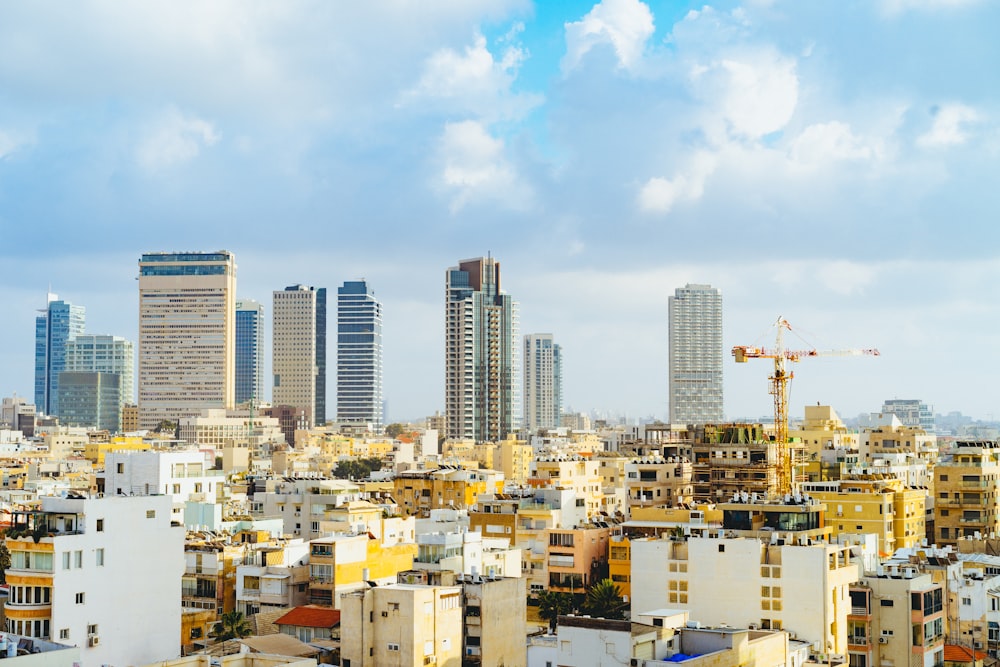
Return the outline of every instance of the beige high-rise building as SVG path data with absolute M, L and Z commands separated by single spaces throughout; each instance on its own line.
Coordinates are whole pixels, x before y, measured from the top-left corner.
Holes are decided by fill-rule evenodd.
M 326 421 L 326 289 L 294 285 L 273 293 L 272 363 L 273 367 L 273 387 L 272 402 L 274 406 L 293 406 L 310 425 L 324 425 Z
M 152 429 L 163 420 L 177 422 L 180 417 L 199 414 L 204 409 L 233 407 L 235 387 L 235 313 L 236 267 L 234 255 L 226 250 L 210 253 L 188 252 L 143 254 L 139 262 L 139 338 L 138 403 L 140 428 Z

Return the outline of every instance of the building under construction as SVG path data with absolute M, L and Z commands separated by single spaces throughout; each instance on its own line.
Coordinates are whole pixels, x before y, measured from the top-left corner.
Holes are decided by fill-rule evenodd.
M 696 502 L 715 502 L 726 501 L 736 493 L 743 492 L 759 494 L 762 498 L 777 495 L 779 486 L 778 446 L 773 436 L 766 432 L 763 425 L 750 423 L 731 423 L 715 425 L 709 424 L 697 428 L 692 446 L 693 476 L 693 495 Z M 799 443 L 787 443 L 788 454 L 792 459 L 792 469 L 796 470 L 802 459 L 803 449 Z

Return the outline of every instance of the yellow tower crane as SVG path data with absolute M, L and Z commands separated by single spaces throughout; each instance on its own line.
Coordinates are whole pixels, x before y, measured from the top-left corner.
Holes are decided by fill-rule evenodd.
M 780 496 L 794 492 L 795 478 L 788 443 L 788 414 L 789 382 L 794 376 L 794 372 L 786 372 L 786 361 L 797 362 L 806 357 L 835 356 L 859 356 L 864 355 L 879 356 L 879 352 L 876 348 L 820 351 L 815 349 L 799 350 L 787 350 L 784 345 L 784 332 L 793 330 L 786 320 L 780 317 L 774 325 L 777 329 L 775 347 L 771 349 L 753 346 L 734 346 L 731 351 L 737 363 L 746 363 L 750 358 L 774 359 L 774 373 L 769 377 L 770 385 L 769 392 L 774 398 L 775 439 L 777 458 L 777 491 Z

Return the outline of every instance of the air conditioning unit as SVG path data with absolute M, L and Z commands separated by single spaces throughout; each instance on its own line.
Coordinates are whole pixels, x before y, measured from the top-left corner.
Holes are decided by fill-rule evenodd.
M 751 630 L 759 630 L 759 624 L 756 623 L 752 623 L 748 625 L 748 629 Z
M 636 658 L 631 658 L 630 661 L 630 667 L 639 667 L 640 663 L 640 659 Z
M 424 657 L 424 664 L 427 665 L 435 664 L 436 662 L 436 655 L 429 655 Z
M 100 637 L 96 635 L 88 636 L 88 647 L 94 647 L 100 645 Z
M 879 638 L 879 642 L 880 644 L 884 644 L 888 643 L 888 637 L 884 636 L 880 636 Z

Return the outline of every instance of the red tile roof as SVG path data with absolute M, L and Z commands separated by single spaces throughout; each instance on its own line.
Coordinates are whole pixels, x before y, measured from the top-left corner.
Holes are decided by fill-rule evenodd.
M 975 651 L 963 646 L 951 644 L 945 644 L 944 649 L 944 661 L 949 662 L 965 662 L 970 663 L 985 659 L 987 654 L 980 651 Z
M 295 608 L 273 622 L 277 625 L 284 625 L 302 627 L 331 628 L 339 624 L 341 612 L 335 609 L 310 605 Z

